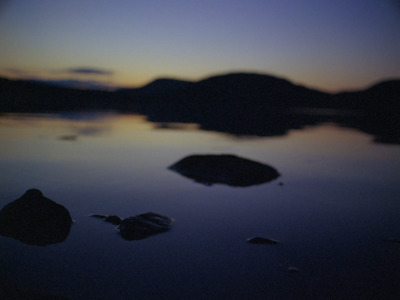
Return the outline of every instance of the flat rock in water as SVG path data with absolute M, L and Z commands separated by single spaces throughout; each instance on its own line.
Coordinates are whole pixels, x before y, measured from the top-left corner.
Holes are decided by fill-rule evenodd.
M 117 216 L 109 216 L 94 214 L 90 216 L 103 219 L 111 224 L 118 225 L 118 229 L 122 237 L 127 240 L 138 240 L 146 238 L 152 235 L 167 231 L 169 230 L 173 222 L 173 219 L 163 215 L 151 212 L 150 212 L 130 217 L 123 219 Z
M 100 218 L 105 220 L 103 221 L 110 223 L 114 225 L 119 225 L 122 221 L 123 220 L 119 217 L 114 215 L 108 216 L 104 215 L 92 214 L 91 217 Z
M 173 222 L 173 219 L 156 213 L 149 212 L 149 213 L 142 214 L 124 219 L 122 221 L 118 228 L 122 237 L 127 240 L 138 240 L 146 238 L 152 235 L 164 232 L 169 230 Z
M 13 238 L 27 244 L 44 246 L 45 245 L 63 242 L 68 236 L 72 223 L 72 219 L 68 210 L 63 206 L 43 196 L 42 192 L 36 189 L 30 189 L 18 199 L 6 205 L 0 212 L 0 234 L 4 236 Z
M 231 186 L 242 186 L 242 187 L 265 183 L 274 180 L 280 176 L 279 172 L 274 168 L 270 166 L 244 158 L 228 154 L 223 154 L 219 155 L 192 155 L 184 158 L 167 168 L 203 184 L 210 185 L 217 183 L 224 184 Z
M 268 244 L 272 245 L 274 244 L 278 244 L 279 242 L 275 240 L 263 237 L 252 237 L 254 238 L 249 238 L 247 241 L 252 244 Z
M 291 266 L 289 266 L 287 270 L 288 270 L 289 273 L 298 273 L 300 271 L 297 267 Z

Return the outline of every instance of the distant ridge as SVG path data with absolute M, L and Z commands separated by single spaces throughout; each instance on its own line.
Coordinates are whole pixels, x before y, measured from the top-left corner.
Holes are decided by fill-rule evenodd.
M 144 86 L 139 88 L 132 88 L 120 89 L 120 92 L 125 91 L 126 93 L 130 93 L 132 97 L 135 96 L 156 96 L 160 94 L 171 93 L 187 87 L 195 83 L 194 82 L 181 80 L 164 78 L 160 78 L 155 80 Z
M 223 99 L 229 102 L 228 98 L 235 99 L 236 102 L 246 99 L 251 101 L 264 102 L 275 105 L 282 106 L 294 104 L 295 105 L 326 105 L 326 102 L 330 100 L 329 95 L 320 91 L 309 89 L 303 86 L 295 85 L 288 80 L 269 75 L 250 73 L 230 73 L 228 74 L 220 75 L 207 78 L 196 83 L 193 87 L 192 95 L 197 97 L 205 96 Z
M 358 91 L 343 92 L 335 94 L 334 96 L 341 104 L 350 107 L 359 108 L 368 106 L 370 110 L 371 109 L 377 109 L 377 106 L 379 106 L 383 109 L 390 111 L 399 111 L 400 103 L 400 79 L 390 79 L 376 83 L 364 90 Z
M 363 113 L 363 119 L 355 123 L 354 120 L 348 120 L 346 124 L 351 126 L 356 127 L 362 131 L 375 136 L 375 141 L 382 143 L 391 143 L 400 144 L 400 80 L 396 79 L 392 79 L 377 83 L 366 89 L 361 91 L 356 91 L 339 93 L 333 96 L 334 100 L 342 107 L 352 109 Z
M 85 90 L 61 87 L 46 83 L 26 80 L 12 80 L 0 78 L 0 112 L 41 112 L 70 110 L 73 111 L 90 109 L 95 110 L 109 108 L 114 97 L 112 92 L 92 90 Z
M 400 143 L 400 80 L 396 79 L 380 82 L 364 90 L 332 94 L 294 84 L 287 80 L 269 75 L 250 73 L 231 73 L 214 76 L 195 82 L 164 78 L 156 80 L 141 88 L 110 91 L 82 90 L 58 87 L 30 81 L 0 79 L 0 112 L 45 112 L 68 111 L 99 111 L 112 110 L 124 112 L 134 112 L 146 115 L 149 121 L 159 123 L 182 122 L 198 123 L 201 128 L 242 135 L 283 135 L 290 129 L 330 121 L 339 122 L 347 126 L 355 127 L 365 132 L 375 135 L 378 142 Z M 292 113 L 306 110 L 310 112 L 331 110 L 330 116 L 310 115 L 306 118 Z M 352 110 L 351 118 L 339 113 L 344 110 Z M 336 111 L 332 116 L 332 109 Z
M 162 92 L 167 91 L 175 91 L 179 89 L 184 88 L 188 86 L 194 84 L 192 83 L 194 82 L 181 80 L 164 78 L 160 78 L 155 80 L 141 88 L 136 89 L 139 90 L 148 90 L 153 92 L 158 91 Z
M 158 79 L 140 88 L 127 88 L 114 91 L 94 90 L 82 90 L 25 80 L 11 80 L 0 77 L 0 111 L 28 111 L 32 109 L 36 111 L 53 109 L 58 110 L 68 109 L 72 110 L 89 109 L 116 109 L 121 110 L 133 108 L 137 105 L 143 106 L 157 104 L 165 106 L 172 105 L 184 105 L 204 106 L 208 104 L 219 105 L 229 104 L 239 107 L 254 104 L 263 106 L 286 107 L 311 107 L 363 109 L 381 104 L 390 105 L 391 109 L 396 108 L 400 93 L 400 80 L 396 79 L 380 82 L 364 90 L 332 94 L 294 84 L 287 80 L 270 75 L 251 73 L 230 73 L 214 76 L 195 82 L 164 78 Z

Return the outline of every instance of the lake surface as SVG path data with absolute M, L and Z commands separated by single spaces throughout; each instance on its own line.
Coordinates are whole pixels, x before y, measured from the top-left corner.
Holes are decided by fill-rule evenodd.
M 238 136 L 202 130 L 195 124 L 153 124 L 140 115 L 109 113 L 67 113 L 63 114 L 0 114 L 0 208 L 18 198 L 29 188 L 38 188 L 47 197 L 66 207 L 75 221 L 66 240 L 61 243 L 44 246 L 32 246 L 11 238 L 0 236 L 0 283 L 4 289 L 21 289 L 64 296 L 71 299 L 394 299 L 400 292 L 400 244 L 386 239 L 400 238 L 400 146 L 373 143 L 373 137 L 359 131 L 328 123 L 292 130 L 286 135 L 275 137 Z M 167 169 L 173 163 L 190 154 L 214 154 L 229 153 L 271 165 L 283 175 L 273 182 L 247 187 L 234 187 L 218 184 L 211 186 L 200 184 Z M 127 241 L 121 238 L 115 226 L 90 216 L 94 213 L 127 217 L 151 211 L 175 218 L 171 231 L 136 241 Z M 252 236 L 263 236 L 280 241 L 278 245 L 253 245 L 246 241 Z

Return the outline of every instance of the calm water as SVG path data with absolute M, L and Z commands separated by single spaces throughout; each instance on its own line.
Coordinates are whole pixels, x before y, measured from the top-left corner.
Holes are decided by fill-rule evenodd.
M 73 299 L 379 299 L 391 299 L 400 293 L 400 244 L 384 240 L 388 238 L 400 238 L 400 146 L 373 144 L 371 136 L 330 123 L 293 131 L 282 137 L 237 137 L 215 132 L 199 130 L 195 124 L 160 127 L 150 123 L 141 115 L 87 114 L 55 115 L 0 115 L 0 207 L 18 198 L 29 188 L 38 188 L 48 197 L 66 207 L 75 221 L 65 242 L 42 247 L 28 245 L 13 239 L 0 236 L 0 279 L 4 284 L 64 296 Z M 269 164 L 283 175 L 270 183 L 243 188 L 222 185 L 204 186 L 170 171 L 166 168 L 188 154 L 230 153 Z M 113 225 L 88 216 L 93 213 L 110 214 L 126 217 L 149 211 L 167 215 L 175 219 L 172 230 L 140 241 L 126 241 L 121 238 Z M 250 245 L 245 239 L 254 236 L 264 236 L 281 241 L 278 245 Z M 289 273 L 288 267 L 296 267 L 299 272 Z

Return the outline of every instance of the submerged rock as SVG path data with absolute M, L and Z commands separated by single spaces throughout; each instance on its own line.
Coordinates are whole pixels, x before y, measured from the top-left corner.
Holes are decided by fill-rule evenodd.
M 297 267 L 291 266 L 289 266 L 287 270 L 288 270 L 289 273 L 298 273 L 300 271 Z
M 101 218 L 106 221 L 118 226 L 118 229 L 122 237 L 127 240 L 138 240 L 143 239 L 156 234 L 167 231 L 170 229 L 173 222 L 173 219 L 166 216 L 151 212 L 150 212 L 122 219 L 116 216 L 91 215 L 94 217 Z
M 186 177 L 193 179 L 197 182 L 209 185 L 216 183 L 225 184 L 231 186 L 242 186 L 242 187 L 265 183 L 273 180 L 279 177 L 280 175 L 276 169 L 270 166 L 244 158 L 238 157 L 234 155 L 226 154 L 220 155 L 193 155 L 186 157 L 172 165 L 168 169 L 172 170 Z
M 4 236 L 13 238 L 30 245 L 45 245 L 63 242 L 68 236 L 72 223 L 72 219 L 68 210 L 63 206 L 43 196 L 42 192 L 37 189 L 30 189 L 21 197 L 5 206 L 0 212 L 0 234 Z
M 76 141 L 78 137 L 77 135 L 62 135 L 64 136 L 60 136 L 59 139 L 65 141 Z
M 112 215 L 113 216 L 108 216 L 102 215 L 94 214 L 90 216 L 94 217 L 104 219 L 105 221 L 110 223 L 114 225 L 119 225 L 121 223 L 122 219 L 120 217 Z
M 131 240 L 136 240 L 145 238 L 151 235 L 163 232 L 169 230 L 173 222 L 172 218 L 155 213 L 150 212 L 136 216 L 123 219 L 121 223 L 118 227 L 121 235 L 124 239 Z
M 269 244 L 273 245 L 274 244 L 278 244 L 279 242 L 275 240 L 263 237 L 252 237 L 254 238 L 249 238 L 247 241 L 252 244 Z

